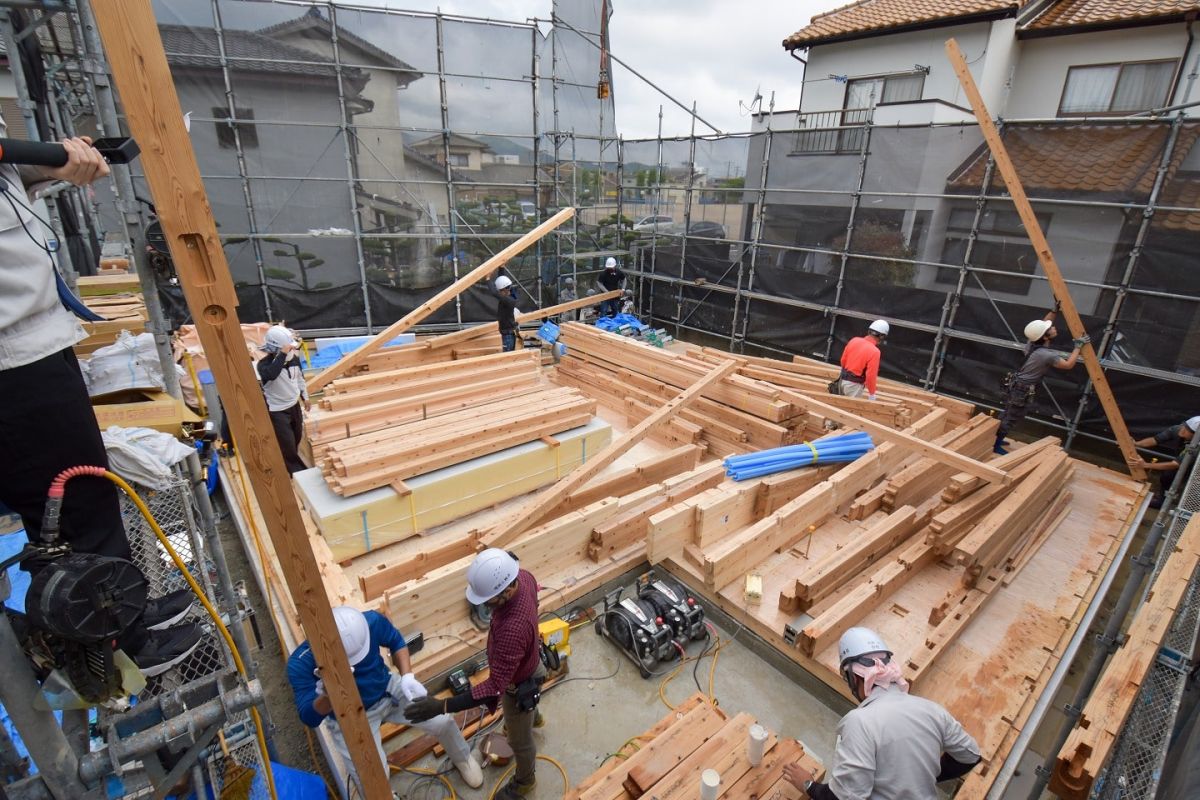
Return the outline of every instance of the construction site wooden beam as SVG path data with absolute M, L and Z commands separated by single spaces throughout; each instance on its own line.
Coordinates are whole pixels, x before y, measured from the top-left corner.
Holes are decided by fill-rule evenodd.
M 481 547 L 505 547 L 524 531 L 536 524 L 551 510 L 558 506 L 570 493 L 577 489 L 643 439 L 657 426 L 672 418 L 689 403 L 700 396 L 705 389 L 734 372 L 738 365 L 734 360 L 715 367 L 678 395 L 642 421 L 595 457 L 571 472 L 547 490 L 489 531 L 480 541 Z
M 141 164 L 154 199 L 180 281 L 254 490 L 289 590 L 317 661 L 322 667 L 322 678 L 367 797 L 380 798 L 392 796 L 333 617 L 323 582 L 271 423 L 260 385 L 247 354 L 238 319 L 236 294 L 188 134 L 150 0 L 92 0 L 100 33 L 129 128 L 141 148 Z
M 516 315 L 515 320 L 519 324 L 583 308 L 622 296 L 625 290 L 618 289 Z M 488 322 L 426 339 L 419 344 L 433 348 L 446 346 L 475 338 L 490 333 L 499 331 L 497 322 Z
M 355 350 L 308 381 L 307 387 L 310 392 L 318 390 L 336 378 L 357 366 L 399 334 L 414 326 L 445 304 L 528 248 L 574 215 L 576 209 L 569 207 L 563 209 L 547 220 L 515 241 L 474 269 L 397 321 Z
M 1034 250 L 1046 274 L 1071 335 L 1077 339 L 1087 333 L 1056 260 L 1038 221 L 1008 152 L 979 92 L 963 55 L 955 39 L 951 38 L 944 45 L 952 66 L 966 94 L 1008 192 Z M 1141 459 L 1121 413 L 1095 349 L 1089 342 L 1080 349 L 1084 364 L 1132 476 L 1140 481 L 1146 478 L 1145 470 L 1138 465 Z
M 896 443 L 900 447 L 912 450 L 989 482 L 1004 484 L 1009 482 L 1009 477 L 1004 471 L 964 455 L 926 441 L 897 429 L 865 418 L 792 390 L 782 390 L 780 396 L 839 423 L 856 428 L 870 434 L 875 438 Z

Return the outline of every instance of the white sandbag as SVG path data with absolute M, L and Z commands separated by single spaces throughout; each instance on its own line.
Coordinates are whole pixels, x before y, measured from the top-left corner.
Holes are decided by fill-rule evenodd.
M 111 469 L 127 480 L 154 489 L 163 489 L 168 487 L 174 478 L 172 466 L 188 457 L 194 451 L 169 434 L 148 428 L 111 426 L 102 435 Z
M 161 390 L 165 389 L 162 367 L 152 333 L 143 333 L 135 336 L 123 329 L 114 344 L 97 349 L 88 361 L 88 367 L 85 374 L 90 396 L 94 397 L 132 389 Z

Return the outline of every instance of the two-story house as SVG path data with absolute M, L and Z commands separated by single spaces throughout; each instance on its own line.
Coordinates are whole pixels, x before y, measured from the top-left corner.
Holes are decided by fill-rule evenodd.
M 904 319 L 939 325 L 948 294 L 960 293 L 965 307 L 996 303 L 1014 322 L 1052 303 L 1048 285 L 1034 277 L 1038 264 L 1000 179 L 988 170 L 988 153 L 943 47 L 947 38 L 957 39 L 991 115 L 1001 119 L 1006 142 L 1079 307 L 1100 328 L 1115 323 L 1110 358 L 1170 372 L 1200 369 L 1200 353 L 1184 345 L 1200 323 L 1200 303 L 1168 299 L 1165 295 L 1200 296 L 1200 281 L 1187 266 L 1199 243 L 1200 215 L 1188 212 L 1200 197 L 1200 152 L 1192 153 L 1200 125 L 1191 123 L 1200 50 L 1195 43 L 1200 0 L 945 0 L 936 4 L 901 0 L 863 0 L 813 17 L 810 24 L 785 38 L 783 48 L 804 67 L 798 110 L 774 114 L 768 124 L 777 134 L 771 154 L 763 239 L 781 247 L 764 268 L 810 274 L 793 292 L 816 303 L 830 303 L 837 292 L 861 311 L 884 313 L 902 303 Z M 956 321 L 960 329 L 995 335 L 995 315 L 965 313 Z M 751 147 L 747 184 L 754 184 L 763 149 Z M 1147 217 L 1146 204 L 1169 207 Z M 862 257 L 843 265 L 842 250 Z M 1150 291 L 1122 293 L 1121 285 Z M 973 268 L 963 285 L 963 263 Z

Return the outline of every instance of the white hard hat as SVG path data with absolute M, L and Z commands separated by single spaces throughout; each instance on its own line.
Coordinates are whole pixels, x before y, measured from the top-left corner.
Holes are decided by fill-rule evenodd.
M 353 666 L 360 662 L 368 655 L 370 647 L 370 633 L 368 624 L 362 612 L 355 608 L 348 606 L 339 606 L 332 609 L 333 614 L 343 646 L 346 652 L 349 663 Z
M 608 257 L 605 263 L 605 269 L 616 269 L 617 265 L 616 259 L 612 257 Z
M 1200 430 L 1200 416 L 1194 416 L 1185 421 L 1186 427 L 1190 429 L 1194 433 Z
M 294 337 L 291 331 L 282 325 L 274 325 L 268 329 L 262 350 L 277 351 L 284 347 L 295 343 Z
M 1031 342 L 1037 342 L 1043 338 L 1054 324 L 1048 320 L 1041 319 L 1032 321 L 1025 326 L 1024 330 L 1024 334 L 1027 340 Z
M 574 279 L 571 277 L 566 277 L 564 280 L 564 284 L 569 286 L 573 286 L 575 283 Z
M 872 630 L 864 627 L 852 627 L 843 634 L 839 641 L 839 667 L 844 671 L 848 661 L 867 655 L 878 653 L 885 653 L 890 657 L 892 653 L 878 634 Z
M 489 548 L 478 554 L 467 570 L 467 583 L 466 596 L 469 602 L 476 605 L 484 603 L 500 594 L 505 589 L 517 578 L 519 567 L 517 560 L 503 549 Z
M 506 276 L 503 275 L 496 278 L 495 283 L 495 287 L 498 292 L 508 288 L 512 285 L 512 280 Z
M 890 331 L 890 325 L 884 320 L 874 320 L 869 326 L 868 331 L 879 334 L 886 337 Z

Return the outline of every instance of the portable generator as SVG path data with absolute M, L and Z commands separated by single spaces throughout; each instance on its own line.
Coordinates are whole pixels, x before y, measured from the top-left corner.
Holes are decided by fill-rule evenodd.
M 658 663 L 670 661 L 685 654 L 685 647 L 691 640 L 708 637 L 703 608 L 694 595 L 672 579 L 649 572 L 639 578 L 635 587 L 638 596 L 622 598 L 623 588 L 617 588 L 604 597 L 604 608 L 596 622 L 597 632 L 617 645 L 638 667 L 643 679 L 654 675 Z

